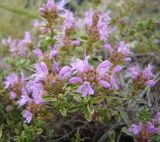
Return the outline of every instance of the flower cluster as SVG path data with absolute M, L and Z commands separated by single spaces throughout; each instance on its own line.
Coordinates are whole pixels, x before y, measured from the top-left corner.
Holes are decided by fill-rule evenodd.
M 8 47 L 13 54 L 17 55 L 17 54 L 21 56 L 25 56 L 27 53 L 28 51 L 29 53 L 29 48 L 33 42 L 33 40 L 29 32 L 27 31 L 26 31 L 23 39 L 19 40 L 12 40 L 12 39 L 9 35 L 8 39 L 2 39 L 2 42 L 3 46 Z
M 88 59 L 86 56 L 85 60 L 76 59 L 75 61 L 71 63 L 72 69 L 74 73 L 74 77 L 73 75 L 69 80 L 69 81 L 71 84 L 75 84 L 79 83 L 82 84 L 77 90 L 78 93 L 82 93 L 82 97 L 83 95 L 84 97 L 89 94 L 92 95 L 94 94 L 94 89 L 99 86 L 96 85 L 100 85 L 107 89 L 112 89 L 110 88 L 118 89 L 118 87 L 117 82 L 115 78 L 116 74 L 120 72 L 122 69 L 123 68 L 119 65 L 115 67 L 111 67 L 113 66 L 111 62 L 107 60 L 100 63 L 96 69 L 94 69 L 94 67 L 89 64 Z
M 140 69 L 140 67 L 136 66 L 134 66 L 129 69 L 132 77 L 133 83 L 138 87 L 143 89 L 146 85 L 147 86 L 151 87 L 155 85 L 155 81 L 153 80 L 152 65 L 149 64 L 142 72 Z
M 131 60 L 132 53 L 124 41 L 120 41 L 117 45 L 113 47 L 108 43 L 108 39 L 113 30 L 109 25 L 111 19 L 108 12 L 104 13 L 97 11 L 90 10 L 85 13 L 84 19 L 76 20 L 72 12 L 64 9 L 64 5 L 69 1 L 62 1 L 58 3 L 54 3 L 52 0 L 48 0 L 48 2 L 41 7 L 40 12 L 42 17 L 46 20 L 42 25 L 39 21 L 35 21 L 34 26 L 40 35 L 43 34 L 43 36 L 38 36 L 45 41 L 45 44 L 41 46 L 41 42 L 37 41 L 35 43 L 37 48 L 27 48 L 32 44 L 34 40 L 28 32 L 26 32 L 24 38 L 21 40 L 12 40 L 11 37 L 2 40 L 3 45 L 10 47 L 11 52 L 16 55 L 25 55 L 30 50 L 30 55 L 34 57 L 36 55 L 37 58 L 33 58 L 31 68 L 29 70 L 22 69 L 24 73 L 20 75 L 13 73 L 9 74 L 4 80 L 5 88 L 9 90 L 10 98 L 16 102 L 19 107 L 26 108 L 22 113 L 26 123 L 30 123 L 33 118 L 38 116 L 41 114 L 41 110 L 44 109 L 47 104 L 45 98 L 46 96 L 58 99 L 58 95 L 66 94 L 67 88 L 70 92 L 68 94 L 82 95 L 81 99 L 85 101 L 85 98 L 93 98 L 88 96 L 92 95 L 96 97 L 103 93 L 103 96 L 112 95 L 120 90 L 120 79 L 119 74 L 125 69 L 131 73 L 133 84 L 138 87 L 136 91 L 145 87 L 155 85 L 152 72 L 152 66 L 150 65 L 142 71 L 136 66 L 129 69 L 124 65 Z M 99 58 L 100 60 L 96 61 L 93 59 L 89 58 L 91 52 L 87 51 L 91 49 L 94 41 L 99 49 L 104 46 L 110 56 L 106 58 Z M 152 122 L 149 122 L 147 126 L 142 124 L 132 126 L 129 130 L 135 130 L 135 133 L 140 133 L 144 128 L 148 136 L 148 126 L 150 130 Z M 73 46 L 73 54 L 76 58 L 66 65 L 65 58 L 71 55 L 63 51 L 71 51 Z M 73 100 L 72 95 L 69 95 L 61 100 Z M 62 102 L 62 106 L 56 105 L 59 107 L 58 110 L 64 107 Z M 82 54 L 86 57 L 82 60 L 80 59 Z M 81 37 L 78 32 L 86 34 Z M 86 26 L 80 29 L 79 25 Z M 73 102 L 73 107 L 76 106 L 74 100 Z M 89 109 L 91 104 L 87 104 Z M 67 103 L 67 107 L 71 105 Z M 78 109 L 82 111 L 82 108 Z M 82 53 L 80 56 L 79 53 Z
M 109 15 L 109 12 L 105 13 L 99 12 L 101 11 L 95 11 L 91 10 L 85 13 L 85 18 L 84 20 L 86 27 L 87 34 L 89 35 L 89 39 L 90 37 L 93 41 L 98 39 L 103 41 L 107 41 L 108 38 L 112 31 L 112 30 L 109 26 L 110 19 L 111 19 Z
M 110 60 L 115 62 L 119 62 L 117 63 L 122 62 L 127 62 L 131 61 L 130 55 L 131 57 L 132 53 L 128 48 L 124 41 L 120 41 L 118 45 L 117 44 L 116 48 L 113 48 L 111 45 L 107 44 L 104 45 L 104 48 L 107 49 L 108 53 L 109 51 L 110 56 Z
M 160 113 L 158 112 L 153 120 L 152 118 L 151 121 L 150 121 L 145 124 L 144 125 L 141 121 L 139 124 L 132 124 L 130 128 L 127 130 L 134 135 L 137 142 L 151 142 L 152 137 L 157 134 L 160 134 L 160 127 L 159 129 L 160 121 Z

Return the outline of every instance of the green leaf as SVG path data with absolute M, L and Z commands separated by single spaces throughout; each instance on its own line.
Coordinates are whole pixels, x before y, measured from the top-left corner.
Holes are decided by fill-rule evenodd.
M 46 101 L 49 102 L 53 102 L 57 101 L 57 98 L 53 98 L 53 96 L 47 95 L 46 95 L 42 98 Z
M 74 98 L 77 102 L 81 102 L 82 99 L 81 96 L 76 94 L 75 96 L 74 94 Z
M 96 96 L 98 97 L 94 97 L 92 100 L 93 103 L 97 104 L 103 101 L 104 99 L 104 97 L 102 96 Z
M 129 128 L 130 124 L 130 123 L 127 113 L 123 111 L 120 112 L 120 113 L 124 121 L 127 125 Z
M 36 132 L 37 136 L 38 135 L 42 134 L 43 130 L 44 129 L 38 128 Z
M 88 105 L 87 108 L 88 113 L 91 115 L 95 114 L 94 113 L 94 106 L 92 105 Z
M 68 115 L 67 114 L 67 112 L 65 108 L 63 106 L 60 110 L 60 113 L 64 116 Z
M 88 122 L 91 122 L 92 120 L 92 115 L 87 112 L 84 112 L 85 117 Z

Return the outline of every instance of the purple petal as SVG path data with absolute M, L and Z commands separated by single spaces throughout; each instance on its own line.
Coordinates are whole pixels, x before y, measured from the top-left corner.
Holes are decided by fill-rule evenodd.
M 78 77 L 73 77 L 69 79 L 69 83 L 74 84 L 81 82 L 82 82 L 82 79 Z
M 25 118 L 25 122 L 28 123 L 30 123 L 32 119 L 33 114 L 29 111 L 28 110 L 24 110 L 26 111 L 23 111 L 23 117 Z
M 98 82 L 105 88 L 108 89 L 112 86 L 106 81 L 101 80 L 101 81 Z

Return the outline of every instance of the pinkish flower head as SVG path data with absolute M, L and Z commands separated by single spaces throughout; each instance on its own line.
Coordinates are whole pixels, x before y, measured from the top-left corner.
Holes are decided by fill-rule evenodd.
M 40 9 L 40 14 L 45 18 L 53 17 L 52 18 L 57 14 L 57 7 L 54 2 L 53 0 L 48 0 L 46 4 L 43 5 Z
M 19 82 L 19 78 L 18 77 L 15 73 L 10 73 L 12 74 L 9 74 L 6 78 L 4 82 L 5 86 L 6 89 L 11 87 L 15 87 L 13 86 L 15 85 Z
M 88 61 L 87 57 L 86 56 L 85 60 L 76 59 L 75 61 L 71 63 L 72 68 L 74 71 L 74 69 L 79 73 L 81 73 L 86 72 L 92 68 L 89 64 Z
M 129 69 L 131 73 L 132 79 L 137 81 L 137 83 L 142 81 L 140 80 L 142 80 L 144 85 L 151 87 L 152 87 L 157 83 L 152 79 L 153 75 L 151 70 L 152 68 L 152 66 L 151 65 L 147 65 L 149 66 L 142 71 L 140 70 L 138 66 L 134 66 Z
M 75 27 L 75 20 L 72 12 L 68 10 L 66 10 L 65 13 L 62 14 L 61 17 L 65 18 L 61 27 L 63 32 L 64 31 L 67 29 L 71 29 Z
M 71 45 L 78 46 L 80 45 L 80 41 L 79 40 L 75 40 L 73 41 L 72 41 Z
M 137 66 L 132 66 L 134 67 L 130 67 L 129 70 L 131 74 L 132 79 L 134 80 L 138 77 L 139 73 L 139 67 Z
M 24 111 L 23 112 L 23 117 L 25 118 L 25 122 L 28 123 L 30 123 L 32 119 L 33 115 L 30 111 L 26 110 Z
M 64 66 L 60 71 L 58 77 L 59 80 L 62 80 L 66 79 L 71 76 L 72 70 L 69 66 Z
M 124 41 L 120 41 L 117 51 L 122 54 L 126 56 L 132 55 L 132 53 L 128 48 Z
M 131 58 L 129 57 L 127 57 L 125 58 L 124 59 L 125 62 L 130 62 L 131 60 Z
M 54 72 L 55 73 L 57 74 L 59 71 L 59 66 L 57 62 L 54 62 L 53 64 L 53 68 L 52 69 Z
M 54 10 L 55 6 L 55 5 L 53 0 L 48 0 L 46 4 L 47 9 L 51 12 L 53 8 Z
M 13 100 L 16 98 L 17 94 L 14 92 L 10 92 L 10 99 Z
M 110 27 L 109 29 L 108 23 L 109 24 L 111 18 L 109 16 L 109 12 L 108 12 L 104 14 L 98 11 L 93 11 L 91 10 L 85 13 L 85 19 L 84 21 L 86 25 L 87 29 L 91 35 L 93 34 L 97 34 L 98 35 L 100 40 L 105 41 L 107 40 L 109 36 L 112 31 Z M 91 32 L 93 31 L 93 33 L 90 33 Z
M 2 45 L 5 46 L 10 46 L 10 45 L 12 41 L 12 39 L 10 35 L 7 39 L 4 39 L 3 37 L 2 41 Z
M 58 55 L 58 51 L 56 49 L 52 49 L 50 52 L 49 57 L 50 55 L 50 59 L 52 59 Z
M 137 124 L 139 125 L 132 124 L 130 128 L 127 130 L 130 132 L 134 134 L 134 135 L 138 135 L 142 130 L 142 123 Z
M 87 26 L 91 27 L 93 24 L 93 19 L 92 19 L 94 12 L 91 10 L 90 10 L 85 13 L 85 17 L 84 21 Z
M 48 0 L 46 4 L 45 4 L 40 8 L 40 12 L 43 17 L 46 18 L 50 17 L 54 18 L 54 16 L 56 16 L 58 11 L 63 10 L 65 11 L 64 7 L 65 5 L 66 4 L 70 1 L 68 0 L 61 0 L 59 3 L 55 4 L 56 3 L 52 0 Z
M 104 48 L 108 50 L 110 54 L 112 54 L 114 50 L 111 45 L 107 44 L 106 45 L 105 43 Z
M 110 84 L 114 89 L 118 89 L 119 88 L 117 82 L 117 81 L 112 75 L 110 78 Z
M 147 131 L 152 134 L 156 134 L 160 133 L 160 128 L 156 128 L 151 122 L 148 122 Z
M 155 118 L 157 120 L 160 122 L 160 112 L 157 112 Z
M 145 76 L 148 80 L 149 79 L 153 76 L 152 71 L 153 66 L 149 64 L 144 70 L 143 72 L 144 78 Z
M 39 20 L 36 19 L 33 24 L 34 28 L 38 28 L 40 25 Z
M 38 48 L 36 48 L 35 51 L 35 53 L 38 58 L 38 59 L 42 60 L 44 56 L 42 51 Z
M 26 44 L 30 44 L 32 41 L 30 33 L 27 31 L 26 30 L 25 35 L 23 40 Z
M 35 104 L 40 104 L 44 102 L 43 98 L 44 92 L 45 94 L 44 88 L 42 84 L 38 82 L 30 81 L 28 84 L 28 88 L 30 91 L 32 95 L 32 97 L 34 101 Z
M 90 83 L 86 81 L 77 89 L 77 93 L 82 93 L 83 98 L 84 97 L 88 95 L 88 94 L 93 95 L 94 93 L 94 91 L 90 85 Z
M 108 89 L 112 86 L 106 81 L 100 80 L 99 82 L 104 88 Z
M 110 21 L 111 18 L 109 16 L 109 12 L 108 12 L 104 14 L 102 14 L 99 16 L 99 20 L 97 26 L 99 30 L 100 39 L 104 41 L 106 41 L 107 40 L 109 36 L 112 31 L 112 29 L 108 27 L 108 25 Z
M 107 60 L 105 61 L 104 61 L 100 64 L 99 65 L 96 70 L 99 75 L 104 75 L 109 69 L 112 65 L 113 64 L 109 61 Z
M 146 80 L 146 85 L 150 87 L 152 87 L 157 83 L 153 80 L 148 80 L 147 82 Z
M 38 81 L 45 81 L 47 79 L 48 71 L 47 65 L 43 62 L 41 62 L 36 64 L 35 65 L 36 72 L 35 76 L 35 80 Z
M 15 53 L 19 52 L 18 51 L 17 47 L 18 43 L 18 40 L 13 40 L 10 44 L 10 52 Z
M 18 105 L 21 107 L 25 105 L 26 103 L 30 103 L 31 102 L 31 98 L 27 95 L 21 95 L 21 99 L 17 101 Z
M 122 66 L 118 65 L 113 69 L 112 74 L 112 75 L 116 75 L 114 74 L 118 73 L 122 71 Z
M 76 84 L 82 82 L 82 79 L 79 77 L 73 77 L 69 79 L 69 83 L 74 84 Z
M 25 56 L 27 52 L 26 44 L 24 40 L 19 40 L 17 46 L 17 51 L 18 55 L 23 56 Z

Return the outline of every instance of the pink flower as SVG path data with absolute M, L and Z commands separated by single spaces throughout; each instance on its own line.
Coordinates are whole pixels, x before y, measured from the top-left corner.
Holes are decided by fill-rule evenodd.
M 19 40 L 17 46 L 17 51 L 18 55 L 23 56 L 25 56 L 27 52 L 26 44 L 23 40 Z
M 32 41 L 30 33 L 27 31 L 26 30 L 25 35 L 23 40 L 26 44 L 30 44 Z
M 153 80 L 148 80 L 147 82 L 146 80 L 146 85 L 150 87 L 152 87 L 157 83 Z
M 97 72 L 97 74 L 98 72 L 100 76 L 103 76 L 109 69 L 112 65 L 113 64 L 109 61 L 108 60 L 104 61 L 100 64 L 99 65 L 96 70 Z
M 17 101 L 18 105 L 21 107 L 25 105 L 26 103 L 30 103 L 31 102 L 31 98 L 27 95 L 21 95 L 21 99 Z
M 84 97 L 88 95 L 88 94 L 93 95 L 94 93 L 94 91 L 91 87 L 89 82 L 85 81 L 77 90 L 77 93 L 82 93 L 83 98 Z
M 87 26 L 91 27 L 93 24 L 93 19 L 92 19 L 94 12 L 91 10 L 90 10 L 85 13 L 85 17 L 84 21 Z
M 35 53 L 38 58 L 38 59 L 43 60 L 44 56 L 42 51 L 38 48 L 36 48 L 34 52 L 35 52 Z
M 120 53 L 126 55 L 124 56 L 132 55 L 132 53 L 128 48 L 124 41 L 120 41 L 117 51 Z
M 4 39 L 3 37 L 2 41 L 2 45 L 5 46 L 10 46 L 11 42 L 12 44 L 12 39 L 10 35 L 7 39 Z
M 78 40 L 73 40 L 71 44 L 72 45 L 79 46 L 80 45 L 80 41 Z
M 160 122 L 160 112 L 157 112 L 155 118 L 157 120 Z
M 112 86 L 106 81 L 100 80 L 99 82 L 104 88 L 108 89 Z
M 50 52 L 49 54 L 50 58 L 51 59 L 52 59 L 58 55 L 58 51 L 57 50 L 53 48 Z
M 160 133 L 160 128 L 156 128 L 151 122 L 148 122 L 148 124 L 147 129 L 149 133 L 154 134 Z
M 150 65 L 148 65 L 143 71 L 141 70 L 140 69 L 138 66 L 134 66 L 128 69 L 130 70 L 132 79 L 137 81 L 138 84 L 138 81 L 143 80 L 144 80 L 143 84 L 150 87 L 154 86 L 156 83 L 152 78 L 153 78 L 152 70 L 152 66 Z
M 122 70 L 122 66 L 118 65 L 113 69 L 112 74 L 112 75 L 116 75 L 115 74 L 120 72 Z
M 62 31 L 66 31 L 66 29 L 71 29 L 75 27 L 75 20 L 72 12 L 68 10 L 66 10 L 65 13 L 62 14 L 61 17 L 65 18 L 61 27 L 62 29 Z
M 79 77 L 73 77 L 69 79 L 69 83 L 74 84 L 81 82 L 82 82 L 82 79 Z
M 44 102 L 43 97 L 43 96 L 45 92 L 44 88 L 42 84 L 38 82 L 30 81 L 28 84 L 28 90 L 30 90 L 31 95 L 32 93 L 32 97 L 33 99 L 35 104 L 40 104 Z
M 105 43 L 104 48 L 108 50 L 110 54 L 112 54 L 114 50 L 111 45 L 107 44 L 106 45 Z
M 59 71 L 59 66 L 57 62 L 54 62 L 53 64 L 53 68 L 52 69 L 54 72 L 55 73 L 57 74 Z
M 33 26 L 34 28 L 38 28 L 40 25 L 40 24 L 39 20 L 35 19 L 37 20 L 34 20 Z
M 30 123 L 32 119 L 33 115 L 30 111 L 26 110 L 24 111 L 23 112 L 23 117 L 25 118 L 25 122 L 28 123 Z
M 111 27 L 110 29 L 108 25 L 109 23 L 111 18 L 110 18 L 108 14 L 109 14 L 109 12 L 104 14 L 103 14 L 99 16 L 99 20 L 97 26 L 99 30 L 100 38 L 101 40 L 106 41 L 107 40 L 109 36 L 112 31 Z
M 87 72 L 89 69 L 93 68 L 89 65 L 88 61 L 87 56 L 83 62 L 83 60 L 77 59 L 73 62 L 71 64 L 73 71 L 74 69 L 79 73 Z
M 51 16 L 53 19 L 54 17 L 57 13 L 57 12 L 61 10 L 66 10 L 64 8 L 65 4 L 66 4 L 70 1 L 68 0 L 63 0 L 56 4 L 55 3 L 53 0 L 48 0 L 46 4 L 45 4 L 40 8 L 40 12 L 41 14 L 44 18 L 48 18 L 48 16 Z
M 147 79 L 151 79 L 149 78 L 153 77 L 152 70 L 153 66 L 149 64 L 145 69 L 144 68 L 143 74 Z
M 58 79 L 62 80 L 66 79 L 71 76 L 72 70 L 70 67 L 66 66 L 64 66 L 60 71 L 58 77 Z
M 36 64 L 35 65 L 36 72 L 35 76 L 35 80 L 38 81 L 45 81 L 47 79 L 48 71 L 47 65 L 43 62 L 41 62 Z
M 111 86 L 115 89 L 118 89 L 119 88 L 117 82 L 118 81 L 114 78 L 116 77 L 110 76 L 110 82 Z
M 13 100 L 16 98 L 17 94 L 14 92 L 10 92 L 10 99 Z
M 139 125 L 132 124 L 130 128 L 127 130 L 130 132 L 134 134 L 134 135 L 138 135 L 142 130 L 142 123 L 137 124 Z
M 15 85 L 19 82 L 19 78 L 18 77 L 15 73 L 11 73 L 11 74 L 7 76 L 4 82 L 5 86 L 6 89 L 11 87 L 15 87 L 13 86 Z
M 134 67 L 130 67 L 129 70 L 131 72 L 131 76 L 133 80 L 136 79 L 139 74 L 139 70 L 138 66 L 132 66 Z
M 91 10 L 85 13 L 85 18 L 84 22 L 85 22 L 87 28 L 87 32 L 91 35 L 93 35 L 97 34 L 99 36 L 98 38 L 103 41 L 106 41 L 107 40 L 109 36 L 112 31 L 112 29 L 108 27 L 111 18 L 109 16 L 109 12 L 108 12 L 104 14 L 98 11 L 93 11 Z

